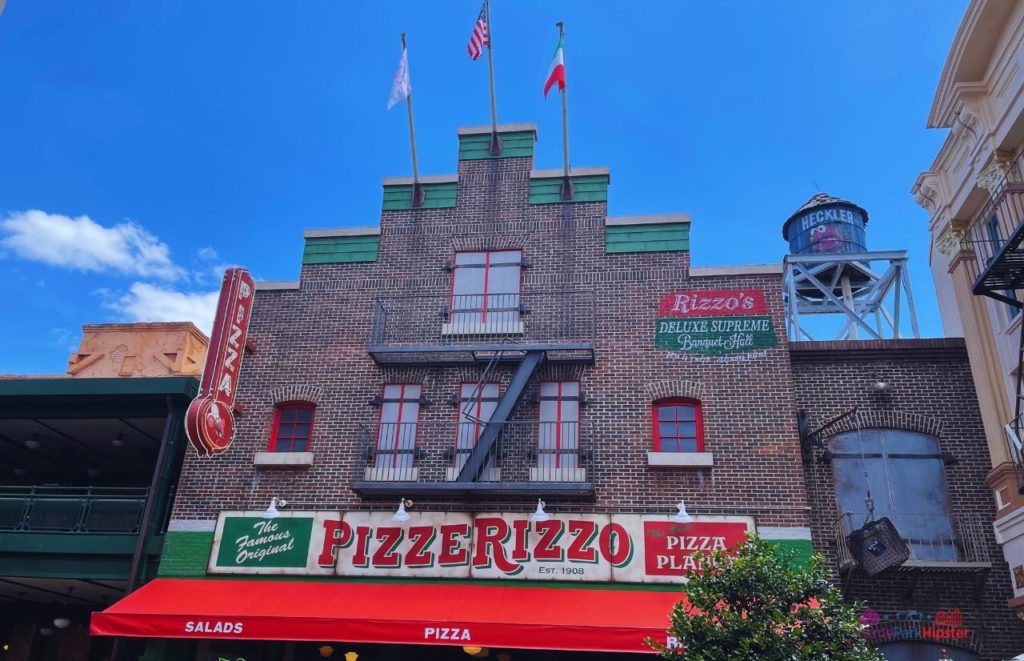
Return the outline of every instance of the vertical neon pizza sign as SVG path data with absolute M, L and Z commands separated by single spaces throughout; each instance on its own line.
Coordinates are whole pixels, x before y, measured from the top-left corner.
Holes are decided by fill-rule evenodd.
M 197 397 L 189 405 L 186 415 L 186 436 L 199 455 L 208 457 L 226 452 L 233 440 L 235 423 L 234 418 L 235 396 L 244 351 L 254 292 L 254 283 L 249 273 L 243 268 L 230 268 L 225 271 L 206 361 Z

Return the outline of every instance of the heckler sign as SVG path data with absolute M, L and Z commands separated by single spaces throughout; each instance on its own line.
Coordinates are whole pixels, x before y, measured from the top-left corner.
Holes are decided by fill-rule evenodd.
M 775 329 L 767 308 L 763 290 L 720 290 L 696 291 L 671 292 L 662 297 L 659 303 L 659 316 L 655 328 L 655 346 L 662 349 L 705 355 L 718 355 L 743 352 L 774 347 L 777 343 Z
M 688 570 L 699 569 L 704 553 L 734 548 L 754 526 L 750 516 L 695 517 L 693 523 L 679 524 L 666 515 L 614 514 L 579 514 L 551 515 L 548 521 L 531 521 L 525 513 L 477 513 L 428 512 L 412 513 L 410 522 L 394 523 L 391 512 L 320 512 L 288 512 L 269 520 L 259 512 L 221 512 L 217 525 L 207 572 L 217 574 L 320 575 L 466 579 L 511 579 L 646 583 L 682 583 Z

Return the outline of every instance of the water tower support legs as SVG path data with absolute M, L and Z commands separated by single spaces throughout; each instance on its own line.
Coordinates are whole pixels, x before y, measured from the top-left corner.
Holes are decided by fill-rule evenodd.
M 841 286 L 843 294 L 843 299 L 848 309 L 856 310 L 856 303 L 854 300 L 850 283 L 849 277 L 844 275 L 841 280 Z M 860 317 L 855 314 L 847 314 L 848 319 L 844 331 L 848 333 L 849 339 L 855 340 L 858 339 L 857 330 L 855 322 L 860 320 Z
M 916 338 L 920 337 L 919 332 L 918 323 L 916 315 L 916 309 L 914 304 L 910 282 L 906 267 L 906 262 L 901 262 L 901 278 L 905 292 L 909 311 L 913 337 Z
M 868 324 L 858 317 L 855 311 L 849 307 L 841 300 L 837 297 L 819 280 L 808 272 L 801 264 L 793 264 L 796 270 L 806 278 L 810 282 L 818 288 L 821 293 L 851 320 L 855 322 L 861 327 L 874 339 L 882 339 Z

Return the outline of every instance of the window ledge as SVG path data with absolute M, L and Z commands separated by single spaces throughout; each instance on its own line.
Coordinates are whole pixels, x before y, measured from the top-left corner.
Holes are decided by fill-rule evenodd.
M 486 468 L 481 477 L 478 481 L 483 482 L 501 482 L 501 469 L 496 467 Z M 456 481 L 458 476 L 461 471 L 461 468 L 451 467 L 446 468 L 446 479 L 450 482 Z
M 654 467 L 708 467 L 713 466 L 713 454 L 710 452 L 660 452 L 648 451 L 648 465 Z
M 586 468 L 530 468 L 530 475 L 529 480 L 532 482 L 586 482 Z
M 274 467 L 287 467 L 308 466 L 313 464 L 314 456 L 312 452 L 257 452 L 254 457 L 253 464 L 257 466 Z
M 472 335 L 520 335 L 524 333 L 524 322 L 520 322 L 482 323 L 446 323 L 442 325 L 441 334 L 445 336 Z
M 371 467 L 367 467 L 364 471 L 364 481 L 384 481 L 388 482 L 407 481 L 418 481 L 418 468 L 414 467 L 387 467 L 383 468 Z

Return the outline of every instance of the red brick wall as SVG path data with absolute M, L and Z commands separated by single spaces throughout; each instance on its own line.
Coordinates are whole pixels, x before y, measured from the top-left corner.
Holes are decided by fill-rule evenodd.
M 962 609 L 965 627 L 974 632 L 962 641 L 968 649 L 979 646 L 983 658 L 1006 659 L 1020 652 L 1024 643 L 1024 626 L 1006 606 L 1011 593 L 1008 569 L 990 528 L 995 512 L 991 493 L 983 480 L 991 465 L 964 343 L 961 339 L 831 342 L 801 342 L 790 345 L 798 409 L 807 410 L 811 430 L 858 405 L 864 426 L 887 426 L 931 433 L 939 437 L 941 451 L 948 454 L 945 470 L 952 516 L 976 522 L 985 535 L 985 550 L 993 565 L 987 576 L 923 573 L 916 577 L 910 574 L 888 572 L 872 580 L 857 570 L 848 585 L 848 596 L 882 613 L 915 612 Z M 837 542 L 832 528 L 841 515 L 836 502 L 832 467 L 823 448 L 813 450 L 804 466 L 812 512 L 812 538 L 815 549 L 827 557 L 831 570 L 836 571 Z M 880 395 L 871 386 L 880 379 L 890 384 L 888 391 Z M 951 658 L 959 658 L 951 645 Z
M 451 275 L 442 268 L 459 249 L 519 248 L 531 265 L 523 271 L 523 295 L 541 291 L 594 291 L 593 309 L 575 313 L 596 323 L 596 365 L 545 366 L 531 384 L 528 400 L 541 379 L 577 378 L 593 403 L 582 411 L 583 425 L 592 431 L 597 463 L 590 476 L 597 490 L 596 502 L 563 505 L 578 510 L 671 512 L 682 495 L 693 513 L 755 514 L 759 525 L 808 525 L 808 514 L 799 462 L 799 447 L 791 406 L 792 386 L 777 275 L 688 279 L 688 252 L 604 254 L 605 203 L 527 205 L 529 158 L 459 162 L 458 208 L 382 212 L 379 260 L 373 264 L 304 265 L 299 291 L 258 291 L 249 334 L 258 349 L 245 357 L 237 399 L 245 408 L 231 452 L 210 460 L 187 458 L 174 517 L 212 519 L 222 509 L 264 508 L 272 495 L 289 499 L 295 508 L 393 508 L 393 502 L 362 502 L 349 486 L 362 475 L 364 438 L 359 425 L 375 422 L 378 411 L 366 403 L 387 382 L 421 383 L 432 404 L 421 411 L 421 422 L 454 420 L 456 409 L 446 403 L 462 381 L 476 382 L 482 367 L 377 367 L 367 353 L 373 299 L 378 296 L 449 294 Z M 677 289 L 717 289 L 752 286 L 765 290 L 780 344 L 755 361 L 720 364 L 675 358 L 652 346 L 659 296 Z M 715 453 L 714 470 L 648 468 L 645 454 L 651 447 L 651 383 L 687 381 L 703 391 L 706 450 Z M 317 409 L 313 443 L 315 463 L 306 470 L 270 470 L 253 467 L 253 453 L 266 449 L 272 418 L 272 390 L 297 384 L 313 385 L 323 390 Z M 496 507 L 497 502 L 419 502 L 417 507 L 468 510 Z M 512 419 L 536 421 L 537 407 L 525 401 Z M 533 510 L 533 502 L 502 500 L 503 510 Z M 444 450 L 423 442 L 428 462 Z M 499 370 L 499 379 L 507 384 L 512 368 Z M 549 313 L 533 309 L 528 324 Z M 451 437 L 436 444 L 450 446 Z
M 804 464 L 796 426 L 796 409 L 808 409 L 812 427 L 856 405 L 917 414 L 916 420 L 940 420 L 942 446 L 959 460 L 947 469 L 953 512 L 991 522 L 994 507 L 984 481 L 988 457 L 964 349 L 958 341 L 796 345 L 792 352 L 785 337 L 779 274 L 689 278 L 689 255 L 685 252 L 604 254 L 605 203 L 527 205 L 530 158 L 460 161 L 457 208 L 382 212 L 379 260 L 374 263 L 303 266 L 300 289 L 257 292 L 250 333 L 257 350 L 245 357 L 237 399 L 245 407 L 231 451 L 212 460 L 187 456 L 174 510 L 175 519 L 214 519 L 221 510 L 264 509 L 272 496 L 287 498 L 294 509 L 393 509 L 395 502 L 362 501 L 350 488 L 362 475 L 366 439 L 360 425 L 373 425 L 379 412 L 367 403 L 387 383 L 421 383 L 431 404 L 421 410 L 421 423 L 451 424 L 457 410 L 447 402 L 462 382 L 476 382 L 483 366 L 378 367 L 367 352 L 374 298 L 408 295 L 447 297 L 452 275 L 443 268 L 456 250 L 521 249 L 531 266 L 523 271 L 523 295 L 544 291 L 593 292 L 593 310 L 532 310 L 528 323 L 562 313 L 595 320 L 595 365 L 543 366 L 512 420 L 536 421 L 537 407 L 529 402 L 540 380 L 578 380 L 592 402 L 581 414 L 597 459 L 590 476 L 596 487 L 596 502 L 560 503 L 552 507 L 582 511 L 672 512 L 681 495 L 692 513 L 754 515 L 759 526 L 812 526 L 816 547 L 835 561 L 830 527 L 837 517 L 829 464 L 818 454 Z M 746 361 L 705 361 L 653 348 L 659 297 L 676 289 L 763 288 L 778 337 L 778 346 Z M 988 540 L 993 566 L 977 603 L 971 601 L 973 583 L 963 576 L 923 576 L 910 595 L 908 577 L 852 581 L 850 594 L 883 611 L 961 608 L 989 658 L 1009 655 L 1024 633 L 1004 604 L 1010 589 L 998 546 Z M 649 468 L 645 456 L 652 443 L 650 412 L 654 398 L 699 392 L 704 411 L 705 449 L 714 454 L 714 469 Z M 296 387 L 319 393 L 312 445 L 314 465 L 294 470 L 254 467 L 252 455 L 267 448 L 275 395 Z M 535 503 L 525 500 L 463 501 L 419 499 L 419 510 L 532 510 Z M 453 438 L 420 438 L 426 462 L 438 461 Z M 893 384 L 884 399 L 873 395 L 870 386 L 879 375 Z M 507 385 L 513 369 L 504 368 L 494 378 Z

